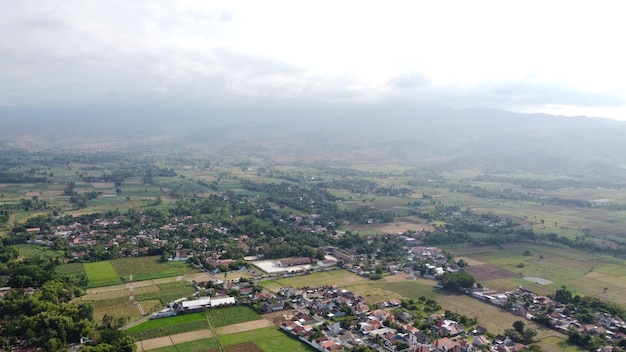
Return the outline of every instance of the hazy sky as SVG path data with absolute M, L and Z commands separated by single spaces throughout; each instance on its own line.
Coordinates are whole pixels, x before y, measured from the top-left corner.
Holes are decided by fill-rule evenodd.
M 516 111 L 599 116 L 626 120 L 626 64 L 624 4 L 618 1 L 312 1 L 185 1 L 163 0 L 52 1 L 0 0 L 0 105 L 29 106 L 37 105 L 142 104 L 170 103 L 195 105 L 263 101 L 352 102 L 357 103 L 407 101 L 422 104 L 455 107 L 492 107 Z

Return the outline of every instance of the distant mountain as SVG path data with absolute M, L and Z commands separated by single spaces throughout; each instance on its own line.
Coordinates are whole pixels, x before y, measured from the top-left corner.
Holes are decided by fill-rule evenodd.
M 470 168 L 491 172 L 523 170 L 539 173 L 579 173 L 597 177 L 624 177 L 626 173 L 626 123 L 598 118 L 553 116 L 544 114 L 523 114 L 487 109 L 458 110 L 381 105 L 359 106 L 309 106 L 301 107 L 265 107 L 228 109 L 219 107 L 193 110 L 180 107 L 157 108 L 45 109 L 0 108 L 0 148 L 16 147 L 34 150 L 50 148 L 77 150 L 102 149 L 165 148 L 223 158 L 260 158 L 268 162 L 307 162 L 320 161 L 340 164 L 363 163 L 399 163 L 443 170 Z

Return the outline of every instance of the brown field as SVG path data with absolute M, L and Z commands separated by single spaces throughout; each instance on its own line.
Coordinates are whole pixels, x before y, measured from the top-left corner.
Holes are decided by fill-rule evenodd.
M 475 277 L 477 281 L 481 282 L 482 281 L 499 279 L 519 276 L 513 272 L 496 266 L 491 264 L 482 264 L 480 265 L 471 265 L 465 268 L 465 271 Z
M 169 346 L 173 345 L 172 341 L 168 335 L 167 337 L 163 337 L 136 342 L 137 350 L 138 351 L 145 351 L 154 349 L 162 347 Z
M 350 225 L 356 230 L 365 232 L 368 231 L 373 231 L 383 233 L 404 233 L 410 230 L 418 232 L 425 231 L 433 231 L 435 230 L 431 224 L 425 224 L 421 221 L 416 218 L 410 217 L 406 217 L 402 218 L 399 218 L 392 223 L 384 224 L 358 225 Z
M 163 347 L 170 346 L 176 344 L 208 338 L 212 337 L 211 331 L 207 329 L 208 330 L 200 330 L 163 337 L 145 340 L 136 342 L 138 352 L 139 351 L 145 351 Z
M 112 182 L 92 182 L 91 185 L 93 188 L 98 189 L 115 189 L 115 184 Z
M 234 324 L 218 328 L 217 329 L 218 335 L 223 335 L 236 333 L 246 331 L 254 330 L 275 325 L 272 322 L 266 319 L 258 319 L 260 320 L 251 321 L 242 323 Z
M 151 339 L 140 341 L 136 343 L 138 351 L 145 351 L 163 347 L 170 346 L 203 339 L 210 338 L 213 336 L 210 330 L 206 329 L 207 330 L 200 330 Z M 218 335 L 222 335 L 248 331 L 268 327 L 274 326 L 272 322 L 266 319 L 258 319 L 260 320 L 253 321 L 221 327 L 217 329 Z M 250 342 L 230 346 L 225 348 L 226 351 L 263 351 L 251 342 Z
M 117 305 L 115 306 L 105 307 L 95 310 L 93 316 L 95 321 L 99 322 L 103 320 L 104 315 L 112 316 L 115 318 L 120 318 L 127 317 L 131 319 L 131 321 L 136 320 L 140 317 L 140 313 L 138 307 L 130 305 Z
M 463 260 L 470 266 L 475 266 L 485 264 L 485 262 L 479 261 L 468 257 L 462 256 L 455 256 L 455 260 L 457 261 L 459 260 Z
M 408 221 L 397 221 L 397 222 L 382 224 L 360 225 L 352 225 L 350 226 L 360 232 L 373 232 L 371 231 L 388 234 L 404 233 L 410 230 L 418 232 L 427 231 L 434 231 L 433 225 L 428 224 L 424 224 L 416 223 Z
M 186 342 L 193 341 L 201 339 L 210 338 L 213 336 L 211 330 L 205 329 L 207 330 L 200 330 L 189 332 L 172 335 L 170 337 L 174 344 L 180 344 Z
M 367 283 L 365 284 L 357 285 L 353 285 L 345 288 L 358 296 L 362 296 L 368 304 L 383 302 L 392 299 L 400 299 L 403 297 L 401 295 L 381 288 L 375 287 Z M 380 281 L 372 281 L 372 283 L 377 282 L 382 282 Z

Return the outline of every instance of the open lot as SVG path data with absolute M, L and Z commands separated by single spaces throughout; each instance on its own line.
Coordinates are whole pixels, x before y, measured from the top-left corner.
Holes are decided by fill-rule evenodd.
M 388 234 L 405 233 L 409 231 L 421 232 L 424 231 L 434 231 L 433 225 L 429 224 L 422 220 L 411 217 L 404 218 L 400 218 L 392 223 L 356 225 L 351 225 L 350 227 L 362 233 L 373 233 Z

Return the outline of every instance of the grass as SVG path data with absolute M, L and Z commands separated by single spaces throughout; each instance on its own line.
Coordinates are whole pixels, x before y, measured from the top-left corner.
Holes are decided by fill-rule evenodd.
M 134 339 L 139 341 L 172 335 L 200 330 L 204 330 L 209 328 L 208 323 L 206 319 L 203 321 L 194 321 L 186 322 L 175 325 L 163 327 L 156 328 L 149 330 L 138 331 L 128 332 Z
M 156 299 L 160 300 L 163 305 L 165 305 L 179 298 L 183 297 L 187 297 L 193 294 L 195 290 L 189 282 L 183 281 L 178 281 L 176 282 L 166 283 L 155 285 L 158 287 L 158 291 L 149 292 L 136 294 L 137 300 L 145 300 Z
M 252 341 L 265 352 L 281 352 L 285 351 L 298 352 L 303 352 L 314 351 L 312 348 L 278 329 L 274 327 L 269 327 L 265 328 L 259 329 L 244 332 L 219 336 L 222 345 L 227 346 L 234 345 L 245 342 Z
M 204 329 L 208 329 L 208 322 L 205 313 L 194 313 L 192 314 L 184 314 L 166 318 L 156 319 L 152 319 L 126 330 L 130 334 L 138 340 L 142 340 L 170 335 L 179 333 Z
M 84 275 L 85 273 L 84 267 L 82 263 L 70 263 L 68 264 L 62 264 L 56 267 L 55 269 L 56 273 L 62 275 L 77 276 Z
M 315 273 L 308 275 L 279 279 L 274 280 L 266 284 L 267 286 L 278 287 L 291 286 L 298 287 L 330 285 L 339 285 L 341 288 L 372 282 L 366 278 L 362 277 L 345 270 L 333 270 L 330 271 Z
M 503 333 L 505 329 L 511 328 L 513 323 L 518 320 L 522 320 L 527 326 L 538 331 L 537 340 L 547 336 L 555 336 L 564 337 L 566 336 L 551 329 L 542 326 L 493 305 L 491 305 L 466 295 L 447 294 L 445 295 L 440 295 L 436 300 L 443 308 L 455 312 L 471 317 L 476 317 L 481 325 L 485 326 L 490 333 Z
M 263 317 L 247 306 L 232 306 L 234 307 L 229 307 L 214 309 L 209 310 L 208 312 L 213 322 L 215 327 L 220 327 L 244 322 L 257 320 Z
M 542 338 L 539 344 L 546 352 L 586 352 L 587 350 L 583 348 L 573 344 L 567 340 L 567 338 L 559 336 L 547 336 L 549 337 Z
M 150 350 L 150 352 L 179 352 L 183 351 L 190 352 L 204 352 L 216 348 L 216 346 L 213 338 L 209 338 L 207 339 L 203 339 L 192 341 L 170 346 L 168 346 Z
M 88 287 L 94 287 L 107 286 L 109 285 L 118 284 L 122 281 L 120 277 L 114 268 L 109 261 L 103 261 L 99 262 L 89 263 L 84 263 L 83 266 L 89 282 Z
M 37 256 L 39 255 L 47 257 L 58 258 L 62 258 L 64 255 L 63 251 L 54 250 L 48 247 L 44 246 L 29 244 L 18 244 L 13 246 L 18 252 L 20 256 L 31 257 Z
M 325 272 L 315 273 L 307 275 L 262 282 L 263 287 L 276 293 L 280 287 L 289 286 L 299 287 L 331 285 L 337 285 L 341 289 L 346 289 L 354 293 L 355 295 L 364 297 L 368 303 L 379 303 L 394 298 L 401 298 L 402 295 L 390 288 L 396 286 L 401 287 L 407 279 L 403 276 L 400 284 L 393 282 L 387 280 L 397 280 L 393 275 L 377 281 L 372 281 L 366 278 L 356 275 L 346 270 L 335 270 Z M 428 287 L 423 289 L 427 291 Z
M 395 293 L 403 297 L 408 298 L 416 299 L 422 296 L 431 299 L 435 299 L 441 295 L 440 290 L 432 286 L 434 285 L 427 285 L 420 283 L 416 281 L 410 281 L 408 282 L 394 282 L 376 283 L 372 283 L 371 286 L 381 289 L 384 289 Z
M 175 266 L 160 262 L 159 257 L 153 256 L 147 257 L 136 257 L 115 259 L 110 261 L 119 276 L 124 278 L 124 280 L 130 280 L 130 275 L 132 275 L 134 281 L 138 281 L 155 279 L 182 275 L 190 269 L 188 264 Z M 179 269 L 184 269 L 184 271 L 177 270 Z
M 518 273 L 517 277 L 489 280 L 481 282 L 486 287 L 502 290 L 510 290 L 522 285 L 540 294 L 552 293 L 563 285 L 578 294 L 591 296 L 621 304 L 626 304 L 626 261 L 614 257 L 589 253 L 547 245 L 528 243 L 513 243 L 497 247 L 489 246 L 485 247 L 461 248 L 451 250 L 454 255 L 462 255 L 474 260 L 490 264 Z M 553 281 L 554 283 L 544 286 L 521 279 L 526 276 L 539 277 Z M 532 255 L 522 255 L 527 249 Z M 607 288 L 606 294 L 603 288 Z M 523 267 L 518 266 L 523 263 Z

